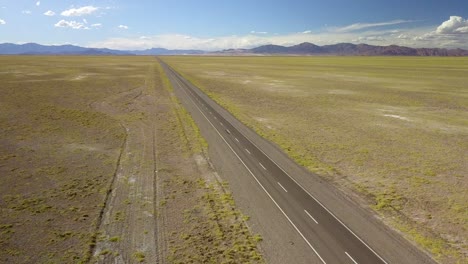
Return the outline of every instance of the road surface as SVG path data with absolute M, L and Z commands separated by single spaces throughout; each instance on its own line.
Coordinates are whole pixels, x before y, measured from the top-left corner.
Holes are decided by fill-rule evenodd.
M 236 162 L 240 163 L 260 188 L 263 193 L 303 240 L 306 246 L 316 257 L 312 262 L 317 263 L 412 263 L 432 263 L 432 260 L 409 244 L 385 228 L 377 230 L 384 230 L 378 235 L 371 235 L 381 242 L 375 245 L 363 238 L 359 234 L 346 224 L 347 219 L 337 215 L 310 191 L 291 176 L 295 171 L 280 165 L 281 156 L 269 154 L 268 149 L 260 147 L 263 142 L 258 141 L 254 138 L 246 136 L 245 129 L 239 122 L 232 122 L 233 117 L 224 111 L 219 110 L 220 106 L 210 99 L 198 89 L 163 62 L 161 62 L 175 90 L 179 90 L 198 115 L 202 116 L 209 129 L 213 130 L 221 140 L 235 156 Z M 394 244 L 395 249 L 381 251 L 382 244 L 385 246 Z M 375 218 L 370 225 L 375 225 Z M 365 221 L 360 225 L 366 225 Z M 372 227 L 369 231 L 374 232 Z M 376 243 L 375 239 L 371 242 Z

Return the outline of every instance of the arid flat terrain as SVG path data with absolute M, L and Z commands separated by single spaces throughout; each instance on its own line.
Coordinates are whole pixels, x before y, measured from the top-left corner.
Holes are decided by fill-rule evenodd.
M 466 83 L 468 70 L 466 58 L 330 57 L 252 57 L 248 58 L 228 57 L 164 57 L 165 61 L 259 134 L 274 142 L 298 163 L 345 191 L 353 199 L 377 212 L 384 221 L 412 241 L 429 252 L 442 263 L 456 263 L 466 261 L 467 199 L 466 162 L 468 127 Z
M 155 58 L 146 57 L 0 56 L 0 78 L 1 82 L 0 143 L 0 263 L 85 263 L 89 262 L 154 263 L 246 262 L 261 263 L 263 259 L 257 246 L 262 237 L 251 234 L 245 222 L 248 218 L 237 209 L 226 184 L 220 181 L 206 157 L 206 144 L 192 120 L 173 94 L 172 89 Z

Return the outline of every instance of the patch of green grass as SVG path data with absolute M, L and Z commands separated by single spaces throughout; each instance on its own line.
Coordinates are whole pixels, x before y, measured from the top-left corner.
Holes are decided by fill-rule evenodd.
M 145 260 L 145 256 L 144 252 L 138 251 L 134 253 L 133 256 L 137 262 L 144 262 Z
M 458 251 L 452 248 L 447 245 L 447 241 L 439 237 L 424 235 L 416 227 L 412 227 L 406 224 L 401 222 L 397 222 L 396 226 L 406 234 L 414 241 L 423 247 L 429 250 L 436 258 L 436 259 L 441 260 L 445 258 L 443 257 L 450 256 L 455 257 L 459 261 L 456 263 L 463 263 L 463 258 L 467 259 L 461 255 Z
M 109 240 L 111 242 L 120 242 L 121 240 L 120 236 L 112 236 L 114 237 L 110 237 Z
M 98 254 L 101 255 L 103 255 L 101 256 L 107 255 L 111 253 L 111 251 L 107 249 L 103 250 Z
M 194 193 L 201 193 L 193 208 L 184 210 L 184 222 L 187 227 L 184 232 L 179 233 L 176 237 L 172 236 L 169 260 L 178 263 L 186 263 L 192 261 L 199 263 L 263 263 L 263 259 L 258 249 L 258 245 L 262 240 L 260 235 L 252 235 L 245 222 L 249 218 L 244 215 L 235 207 L 235 203 L 231 194 L 222 192 L 218 186 L 213 184 L 207 184 L 201 177 L 195 180 L 179 179 L 175 178 L 170 182 L 176 185 L 174 187 L 182 188 L 181 194 L 184 194 L 183 188 L 195 188 L 199 190 Z
M 208 145 L 207 141 L 201 136 L 200 131 L 198 127 L 191 116 L 183 106 L 175 95 L 171 83 L 166 75 L 162 75 L 162 82 L 165 89 L 169 92 L 174 112 L 178 122 L 178 126 L 177 124 L 176 127 L 180 137 L 183 141 L 182 145 L 188 147 L 191 154 L 194 154 L 202 152 L 206 152 Z M 162 71 L 161 65 L 158 65 L 160 71 Z

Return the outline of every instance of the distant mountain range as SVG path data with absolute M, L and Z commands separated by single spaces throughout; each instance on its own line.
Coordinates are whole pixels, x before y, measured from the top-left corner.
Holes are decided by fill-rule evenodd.
M 200 50 L 172 50 L 161 48 L 153 48 L 145 50 L 116 50 L 104 48 L 87 48 L 71 45 L 47 46 L 34 43 L 20 44 L 22 45 L 8 43 L 0 44 L 0 54 L 5 55 L 198 55 L 202 54 L 223 55 L 339 55 L 362 56 L 468 56 L 468 51 L 461 49 L 419 48 L 412 48 L 394 45 L 386 46 L 376 46 L 364 44 L 339 43 L 339 44 L 319 46 L 308 42 L 306 42 L 293 46 L 265 45 L 250 49 L 231 49 L 215 52 L 208 52 Z
M 234 49 L 221 51 L 220 54 L 252 54 L 275 55 L 341 55 L 364 56 L 468 56 L 468 51 L 461 49 L 422 48 L 412 48 L 394 45 L 386 46 L 376 46 L 365 44 L 361 44 L 341 43 L 332 45 L 318 46 L 311 43 L 305 42 L 300 44 L 288 47 L 276 45 L 266 45 L 250 49 Z
M 172 55 L 195 54 L 202 54 L 206 52 L 199 50 L 170 50 L 162 48 L 155 48 L 144 50 L 116 50 L 104 48 L 87 48 L 71 45 L 47 46 L 34 43 L 20 44 L 22 45 L 7 43 L 0 44 L 0 54 L 5 55 Z

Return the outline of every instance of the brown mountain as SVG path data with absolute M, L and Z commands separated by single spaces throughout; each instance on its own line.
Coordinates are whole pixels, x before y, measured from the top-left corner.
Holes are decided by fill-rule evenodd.
M 288 47 L 276 45 L 266 45 L 250 49 L 232 50 L 227 50 L 220 52 L 227 54 L 231 53 L 244 54 L 285 55 L 344 55 L 367 56 L 468 56 L 468 51 L 461 49 L 422 48 L 413 48 L 395 45 L 385 46 L 377 46 L 365 44 L 360 44 L 342 43 L 331 45 L 318 46 L 311 43 L 305 42 L 300 44 Z

